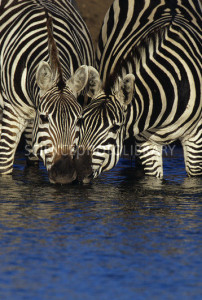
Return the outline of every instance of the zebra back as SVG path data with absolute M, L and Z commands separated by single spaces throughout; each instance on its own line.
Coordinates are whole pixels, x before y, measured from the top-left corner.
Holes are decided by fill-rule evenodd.
M 200 33 L 201 29 L 201 4 L 199 0 L 154 0 L 156 1 L 148 0 L 144 1 L 132 0 L 115 0 L 107 12 L 100 32 L 99 39 L 96 51 L 96 65 L 101 77 L 105 91 L 109 92 L 110 88 L 114 83 L 117 77 L 122 75 L 124 62 L 129 62 L 133 53 L 134 49 L 137 49 L 139 45 L 153 33 L 162 30 L 173 23 L 180 29 L 184 27 L 192 34 L 199 43 L 201 41 L 201 37 Z M 132 71 L 135 75 L 135 70 Z

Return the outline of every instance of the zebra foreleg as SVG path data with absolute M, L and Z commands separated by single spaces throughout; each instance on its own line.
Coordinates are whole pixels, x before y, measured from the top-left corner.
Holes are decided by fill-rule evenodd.
M 16 116 L 11 109 L 6 109 L 4 106 L 3 114 L 1 131 L 0 148 L 0 173 L 1 175 L 6 174 L 11 174 L 13 169 L 14 156 L 15 156 L 16 149 L 20 139 L 21 135 L 24 130 L 26 126 L 26 124 L 25 120 Z
M 34 121 L 32 120 L 31 119 L 28 123 L 27 127 L 25 128 L 25 132 L 24 132 L 26 144 L 25 147 L 26 152 L 25 153 L 26 157 L 27 165 L 38 165 L 39 160 L 33 153 L 33 145 L 32 141 L 33 133 L 33 125 Z
M 0 109 L 0 137 L 1 135 L 1 130 L 2 124 L 3 112 L 1 108 Z
M 1 92 L 0 95 L 0 137 L 1 135 L 1 129 L 2 125 L 3 111 L 3 99 L 1 95 Z
M 202 176 L 202 120 L 195 129 L 194 132 L 191 137 L 187 137 L 182 140 L 181 142 L 183 147 L 184 155 L 185 166 L 188 176 Z
M 162 146 L 160 145 L 154 144 L 149 141 L 144 141 L 146 142 L 138 143 L 136 145 L 136 158 L 140 168 L 141 166 L 144 170 L 144 174 L 147 175 L 154 176 L 158 178 L 162 178 L 163 176 L 163 171 L 162 152 Z

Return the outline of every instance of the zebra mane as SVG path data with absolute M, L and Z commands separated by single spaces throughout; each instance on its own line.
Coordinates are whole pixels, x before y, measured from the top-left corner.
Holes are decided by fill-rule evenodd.
M 133 46 L 130 51 L 120 58 L 117 63 L 113 71 L 109 74 L 107 79 L 105 82 L 104 87 L 105 93 L 109 95 L 111 93 L 111 89 L 115 84 L 115 83 L 118 79 L 119 75 L 121 78 L 122 76 L 128 74 L 126 73 L 131 73 L 131 68 L 134 75 L 136 70 L 142 55 L 145 55 L 145 49 L 149 47 L 150 43 L 152 43 L 154 37 L 158 35 L 158 37 L 161 41 L 163 39 L 165 32 L 167 28 L 167 25 L 163 26 L 165 27 L 155 28 L 155 30 L 151 31 L 149 35 L 142 37 L 138 42 L 138 43 Z M 130 65 L 130 71 L 127 70 Z
M 48 39 L 48 46 L 50 63 L 51 69 L 53 73 L 53 77 L 56 78 L 58 75 L 57 84 L 58 88 L 61 90 L 65 87 L 65 83 L 63 77 L 62 69 L 61 64 L 59 59 L 59 55 L 56 43 L 54 39 L 53 32 L 53 27 L 52 16 L 51 18 L 48 14 L 48 12 L 46 12 L 47 17 L 47 21 Z

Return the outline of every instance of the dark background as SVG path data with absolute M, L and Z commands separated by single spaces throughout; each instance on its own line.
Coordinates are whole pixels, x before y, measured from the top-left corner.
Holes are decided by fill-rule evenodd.
M 94 46 L 97 41 L 99 32 L 106 13 L 109 8 L 113 2 L 113 0 L 76 0 L 81 15 L 86 23 L 91 34 L 94 44 Z

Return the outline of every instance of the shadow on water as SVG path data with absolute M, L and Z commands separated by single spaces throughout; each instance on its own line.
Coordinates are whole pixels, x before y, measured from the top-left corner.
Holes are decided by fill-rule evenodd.
M 73 299 L 177 299 L 180 295 L 187 299 L 199 299 L 201 291 L 201 249 L 200 245 L 201 233 L 201 214 L 202 182 L 200 178 L 186 178 L 181 149 L 175 151 L 175 156 L 165 158 L 165 178 L 161 180 L 149 177 L 142 178 L 134 176 L 134 162 L 124 159 L 110 172 L 104 173 L 91 184 L 87 185 L 74 184 L 67 186 L 57 186 L 49 184 L 46 170 L 41 164 L 39 168 L 24 168 L 24 157 L 19 152 L 16 162 L 13 176 L 0 177 L 0 299 L 59 299 Z

